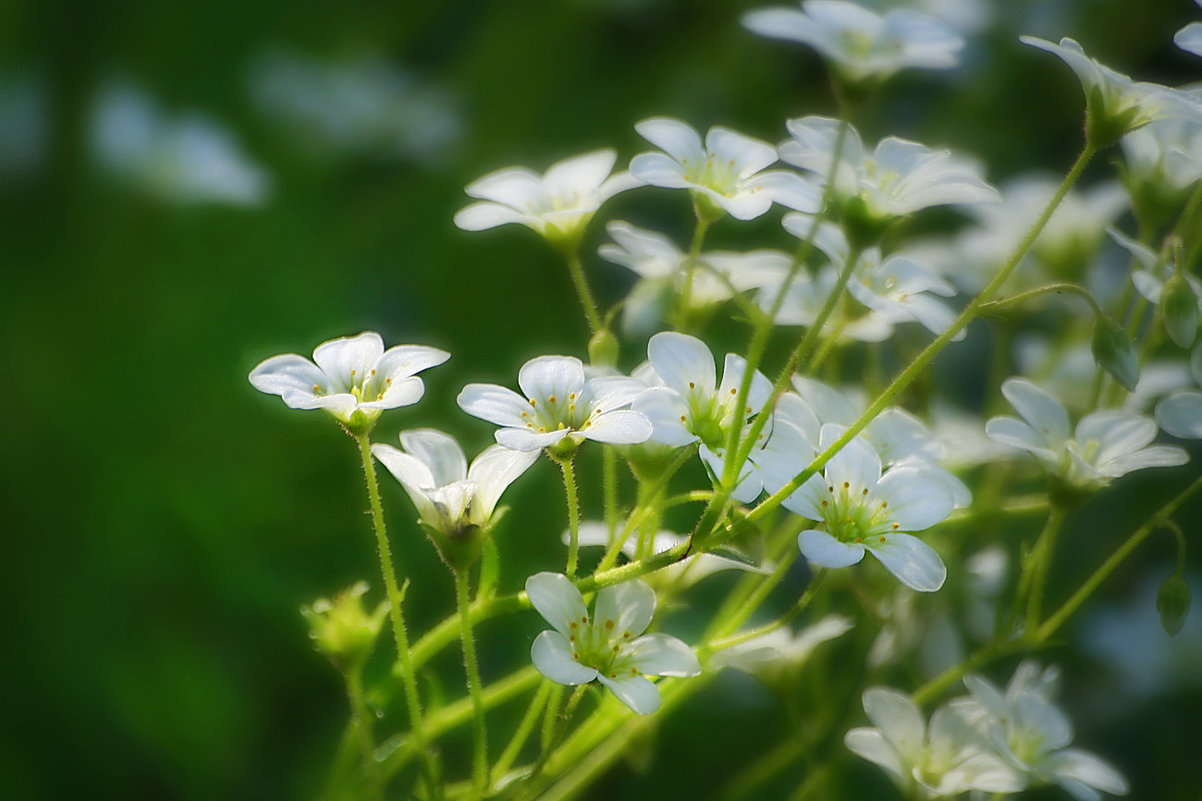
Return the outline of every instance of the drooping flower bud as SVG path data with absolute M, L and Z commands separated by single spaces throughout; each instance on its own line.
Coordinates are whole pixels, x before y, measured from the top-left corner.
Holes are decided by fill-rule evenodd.
M 1189 283 L 1179 272 L 1175 272 L 1166 282 L 1161 297 L 1161 311 L 1165 330 L 1171 340 L 1182 348 L 1190 348 L 1196 337 L 1198 325 L 1198 299 Z
M 1182 630 L 1190 605 L 1190 594 L 1187 582 L 1181 574 L 1175 574 L 1162 585 L 1157 596 L 1156 604 L 1163 627 L 1168 634 L 1174 635 Z
M 1095 318 L 1091 344 L 1091 350 L 1098 365 L 1104 369 L 1128 391 L 1134 391 L 1139 379 L 1139 370 L 1138 357 L 1133 344 L 1120 325 L 1108 316 L 1100 315 Z

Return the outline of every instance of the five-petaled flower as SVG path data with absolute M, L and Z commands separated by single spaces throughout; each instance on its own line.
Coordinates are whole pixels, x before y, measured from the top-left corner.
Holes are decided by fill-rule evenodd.
M 945 519 L 956 505 L 954 491 L 942 476 L 919 461 L 906 461 L 891 467 L 882 474 L 881 458 L 865 438 L 852 439 L 826 463 L 823 475 L 814 475 L 782 503 L 784 507 L 823 526 L 801 532 L 798 541 L 801 552 L 813 563 L 830 568 L 846 567 L 861 561 L 867 549 L 900 581 L 916 591 L 931 592 L 941 588 L 947 573 L 942 560 L 931 547 L 907 532 L 921 531 Z M 826 450 L 844 433 L 844 427 L 829 423 L 822 426 L 819 450 Z
M 652 435 L 652 425 L 643 414 L 625 408 L 643 388 L 640 382 L 623 376 L 602 376 L 587 378 L 581 361 L 576 357 L 550 355 L 537 357 L 525 363 L 519 371 L 518 382 L 524 396 L 500 385 L 475 383 L 466 385 L 458 397 L 458 404 L 467 413 L 503 427 L 495 435 L 498 443 L 513 450 L 534 451 L 554 446 L 570 451 L 584 439 L 613 444 L 634 444 L 644 442 Z
M 297 354 L 277 355 L 262 362 L 252 370 L 248 378 L 254 387 L 266 393 L 280 395 L 288 407 L 300 409 L 324 409 L 349 428 L 359 432 L 369 430 L 383 410 L 414 404 L 424 395 L 424 383 L 414 374 L 447 361 L 451 354 L 436 348 L 416 345 L 398 345 L 385 350 L 381 336 L 377 332 L 367 331 L 353 337 L 346 337 L 323 342 L 314 351 L 312 361 Z
M 630 172 L 642 183 L 660 187 L 689 189 L 697 202 L 699 212 L 713 217 L 725 212 L 740 220 L 754 219 L 766 213 L 774 202 L 798 211 L 816 212 L 820 198 L 817 188 L 794 171 L 764 169 L 779 160 L 773 145 L 720 126 L 711 127 L 703 144 L 700 135 L 689 125 L 673 118 L 651 118 L 635 124 L 636 132 L 664 151 L 639 154 L 631 161 Z
M 701 674 L 700 663 L 693 651 L 681 640 L 663 633 L 643 634 L 654 615 L 657 597 L 649 586 L 638 580 L 604 588 L 598 592 L 591 617 L 579 589 L 562 574 L 543 572 L 527 578 L 526 591 L 531 603 L 553 628 L 539 634 L 532 645 L 531 656 L 535 666 L 548 679 L 564 685 L 580 685 L 596 680 L 611 690 L 617 698 L 638 714 L 649 714 L 658 709 L 660 702 L 659 690 L 646 676 L 691 677 Z
M 611 175 L 617 154 L 611 149 L 602 149 L 555 163 L 541 176 L 526 168 L 509 167 L 488 174 L 467 185 L 465 193 L 482 200 L 464 207 L 454 217 L 455 224 L 465 230 L 476 231 L 511 223 L 519 223 L 532 229 L 553 243 L 574 244 L 593 215 L 607 199 L 639 184 L 627 171 Z

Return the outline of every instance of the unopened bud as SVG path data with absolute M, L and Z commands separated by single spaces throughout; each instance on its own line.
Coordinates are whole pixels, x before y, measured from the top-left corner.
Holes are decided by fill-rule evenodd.
M 310 626 L 310 635 L 317 649 L 328 656 L 333 663 L 341 669 L 357 669 L 366 661 L 372 650 L 387 615 L 387 605 L 382 603 L 369 615 L 363 608 L 361 599 L 368 589 L 368 585 L 361 581 L 335 596 L 333 600 L 321 598 L 300 610 Z
M 1179 273 L 1174 273 L 1165 284 L 1160 299 L 1161 312 L 1165 330 L 1171 340 L 1182 348 L 1189 348 L 1195 340 L 1198 326 L 1198 298 L 1185 278 Z
M 1098 315 L 1095 320 L 1091 344 L 1091 349 L 1097 364 L 1103 368 L 1128 391 L 1134 391 L 1139 379 L 1139 369 L 1138 358 L 1134 345 L 1118 323 L 1108 316 Z
M 593 334 L 588 343 L 588 352 L 591 365 L 598 367 L 612 367 L 616 366 L 620 349 L 620 343 L 616 336 L 607 328 L 601 328 Z
M 1181 574 L 1175 574 L 1162 585 L 1157 596 L 1156 604 L 1163 627 L 1168 634 L 1175 635 L 1182 629 L 1190 606 L 1190 594 L 1187 582 Z

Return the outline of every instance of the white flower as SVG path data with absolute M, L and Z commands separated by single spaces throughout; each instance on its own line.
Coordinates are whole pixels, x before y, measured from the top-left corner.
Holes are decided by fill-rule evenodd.
M 336 339 L 321 343 L 314 351 L 312 361 L 297 354 L 277 355 L 262 362 L 248 375 L 252 385 L 263 392 L 280 395 L 288 407 L 300 409 L 324 409 L 345 425 L 357 427 L 371 426 L 383 410 L 414 404 L 424 395 L 424 383 L 414 374 L 447 361 L 451 354 L 436 348 L 416 345 L 398 345 L 385 350 L 379 333 L 368 331 L 355 336 Z
M 1080 801 L 1099 801 L 1099 790 L 1118 795 L 1126 794 L 1129 788 L 1124 778 L 1109 765 L 1094 755 L 1079 749 L 1065 748 L 1073 739 L 1072 724 L 1050 700 L 1055 680 L 1055 671 L 1040 672 L 1031 662 L 1021 664 L 1004 694 L 984 678 L 970 674 L 964 680 L 973 700 L 964 699 L 965 714 L 988 735 L 994 746 L 1011 767 L 1021 772 L 1033 786 L 1056 783 Z
M 217 203 L 248 207 L 263 204 L 270 193 L 270 176 L 244 153 L 229 130 L 208 117 L 195 113 L 174 117 L 167 116 L 144 91 L 130 85 L 115 85 L 105 88 L 96 100 L 91 122 L 92 149 L 101 166 L 116 176 L 163 200 L 183 204 Z
M 1071 437 L 1067 410 L 1055 397 L 1026 379 L 1012 377 L 1003 382 L 1002 393 L 1023 419 L 995 417 L 986 422 L 986 433 L 996 441 L 1031 452 L 1050 474 L 1079 487 L 1099 487 L 1122 475 L 1142 468 L 1180 465 L 1189 460 L 1185 451 L 1175 446 L 1150 445 L 1157 433 L 1156 423 L 1151 418 L 1125 410 L 1104 410 L 1091 413 L 1080 419 Z
M 658 328 L 665 310 L 680 293 L 686 278 L 686 256 L 668 237 L 653 231 L 641 229 L 622 221 L 610 221 L 605 228 L 614 241 L 599 247 L 599 255 L 608 261 L 626 267 L 640 276 L 623 306 L 624 328 L 633 335 Z M 790 255 L 774 250 L 757 250 L 745 253 L 713 252 L 700 254 L 691 279 L 689 299 L 690 307 L 700 309 L 729 299 L 734 293 L 761 285 L 778 272 L 787 270 L 792 261 Z
M 1202 119 L 1202 108 L 1186 94 L 1160 84 L 1137 82 L 1087 56 L 1080 44 L 1071 38 L 1063 37 L 1058 44 L 1032 36 L 1021 36 L 1020 42 L 1057 55 L 1075 72 L 1084 89 L 1087 106 L 1087 139 L 1098 148 L 1107 145 L 1124 135 L 1158 119 L 1181 116 L 1197 120 Z
M 532 645 L 531 656 L 535 666 L 545 677 L 560 684 L 577 685 L 597 680 L 612 691 L 617 698 L 637 714 L 649 714 L 658 709 L 660 702 L 658 689 L 645 675 L 691 677 L 702 673 L 695 653 L 681 640 L 663 633 L 643 634 L 655 613 L 656 596 L 649 586 L 638 580 L 600 589 L 596 598 L 594 613 L 590 618 L 580 591 L 562 574 L 543 572 L 530 577 L 526 583 L 526 592 L 533 606 L 555 629 L 541 632 Z
M 459 394 L 457 402 L 465 412 L 503 427 L 495 435 L 498 443 L 513 450 L 536 451 L 565 441 L 573 447 L 585 439 L 612 444 L 633 444 L 646 441 L 652 434 L 651 424 L 643 414 L 625 408 L 643 387 L 639 381 L 621 376 L 587 378 L 581 360 L 568 356 L 539 356 L 525 363 L 519 371 L 518 382 L 524 396 L 504 387 L 491 384 L 468 384 Z
M 725 667 L 731 667 L 750 673 L 769 674 L 779 669 L 794 668 L 806 661 L 815 648 L 824 642 L 838 638 L 851 629 L 854 625 L 848 617 L 832 614 L 796 633 L 785 627 L 775 629 L 768 633 L 739 643 L 714 655 L 707 665 L 715 670 Z
M 825 567 L 836 568 L 857 564 L 868 550 L 900 581 L 916 591 L 933 592 L 942 587 L 947 570 L 935 550 L 907 532 L 924 530 L 948 517 L 956 502 L 947 481 L 920 460 L 896 465 L 882 473 L 881 459 L 864 438 L 854 438 L 829 460 L 822 475 L 814 475 L 781 504 L 787 509 L 821 525 L 823 529 L 809 529 L 799 534 L 799 548 L 809 561 Z M 819 449 L 824 450 L 843 434 L 844 427 L 828 423 L 822 427 Z
M 488 174 L 467 185 L 465 193 L 482 201 L 465 206 L 454 217 L 455 224 L 465 230 L 476 231 L 516 222 L 526 226 L 552 241 L 571 241 L 580 235 L 595 212 L 608 198 L 639 184 L 626 172 L 610 175 L 617 155 L 612 149 L 603 149 L 554 163 L 542 177 L 528 169 L 520 167 L 505 168 Z
M 892 689 L 874 686 L 863 693 L 863 707 L 876 728 L 854 728 L 844 736 L 845 745 L 857 755 L 882 767 L 903 790 L 913 788 L 921 798 L 934 798 L 960 794 L 972 790 L 1005 794 L 1024 789 L 1022 777 L 1006 764 L 966 720 L 959 703 L 953 702 L 939 707 L 932 715 L 929 727 L 924 723 L 920 711 L 910 698 Z
M 717 382 L 713 356 L 706 344 L 695 337 L 675 332 L 660 332 L 648 341 L 648 356 L 651 368 L 664 385 L 646 389 L 635 399 L 632 408 L 645 414 L 652 424 L 654 441 L 677 448 L 700 440 L 699 454 L 717 476 L 721 476 L 724 467 L 725 441 L 732 425 L 741 426 L 762 408 L 771 391 L 771 384 L 758 370 L 754 374 L 744 409 L 736 408 L 737 393 L 746 369 L 746 360 L 735 354 L 726 354 L 721 384 Z M 744 474 L 731 496 L 742 502 L 749 502 L 759 494 L 761 487 L 751 474 Z
M 950 297 L 956 293 L 954 287 L 937 275 L 933 269 L 901 252 L 895 252 L 883 260 L 879 247 L 868 247 L 860 253 L 847 286 L 848 292 L 865 307 L 883 314 L 887 319 L 917 321 L 934 334 L 942 333 L 955 318 L 955 313 L 948 305 L 932 296 Z M 839 227 L 828 223 L 821 223 L 814 237 L 814 245 L 828 257 L 836 268 L 841 271 L 850 255 L 850 248 L 846 236 Z M 805 239 L 811 227 L 811 217 L 799 214 L 786 214 L 782 221 L 784 228 L 793 235 Z
M 838 271 L 833 265 L 823 264 L 812 277 L 803 271 L 794 276 L 787 286 L 784 299 L 780 302 L 773 322 L 777 325 L 795 325 L 810 326 L 819 316 L 828 298 L 838 284 Z M 839 338 L 867 342 L 883 342 L 893 334 L 894 324 L 904 320 L 893 314 L 869 309 L 859 316 L 853 317 L 846 308 L 840 306 L 836 313 L 840 315 L 837 326 L 831 325 L 831 335 Z M 777 299 L 789 270 L 779 270 L 773 280 L 766 283 L 754 301 L 766 314 L 777 304 Z
M 706 576 L 724 570 L 735 569 L 766 574 L 772 571 L 775 563 L 767 562 L 757 565 L 725 557 L 716 553 L 692 553 L 687 557 L 657 571 L 653 576 L 661 576 L 665 584 L 680 582 L 680 586 L 690 586 Z M 606 547 L 610 545 L 609 528 L 607 524 L 595 521 L 586 521 L 579 524 L 578 537 L 578 547 Z M 648 544 L 650 554 L 658 554 L 673 548 L 688 540 L 687 536 L 665 530 L 661 530 L 652 535 Z M 620 548 L 620 552 L 630 560 L 637 558 L 640 535 L 636 532 L 630 535 Z M 567 545 L 570 540 L 570 531 L 565 531 L 560 538 Z
M 753 32 L 766 37 L 798 41 L 813 47 L 834 64 L 839 73 L 851 82 L 885 78 L 906 67 L 940 69 L 955 66 L 957 53 L 964 45 L 964 39 L 938 20 L 909 10 L 892 10 L 881 16 L 853 3 L 836 0 L 806 0 L 800 10 L 788 8 L 768 8 L 750 12 L 742 18 L 743 25 Z
M 1170 118 L 1155 121 L 1124 136 L 1121 141 L 1128 179 L 1139 185 L 1161 187 L 1171 193 L 1181 192 L 1202 178 L 1202 127 L 1197 121 L 1183 118 Z M 1193 24 L 1202 32 L 1202 23 Z M 1197 90 L 1190 93 L 1197 97 Z
M 496 445 L 488 446 L 468 466 L 463 451 L 454 438 L 435 429 L 416 429 L 402 432 L 399 437 L 403 450 L 381 443 L 372 445 L 372 453 L 402 485 L 426 525 L 449 536 L 458 535 L 470 527 L 485 529 L 490 527 L 497 502 L 504 490 L 536 461 L 539 453 L 515 451 Z
M 977 164 L 944 150 L 933 150 L 917 143 L 893 137 L 882 139 L 871 154 L 865 153 L 858 132 L 848 128 L 834 182 L 834 201 L 845 215 L 854 214 L 869 223 L 879 225 L 928 207 L 951 204 L 968 204 L 997 201 L 999 193 L 982 180 Z M 810 116 L 787 121 L 786 126 L 792 139 L 780 145 L 781 160 L 814 173 L 818 182 L 825 183 L 831 173 L 831 162 L 840 121 L 831 118 Z
M 798 211 L 816 212 L 819 204 L 819 191 L 798 174 L 785 170 L 763 171 L 778 160 L 776 149 L 772 145 L 719 126 L 712 127 L 707 133 L 704 146 L 698 133 L 684 122 L 670 118 L 651 118 L 635 124 L 636 132 L 664 151 L 639 154 L 631 161 L 630 170 L 640 182 L 659 187 L 689 189 L 696 197 L 742 221 L 762 216 L 776 202 Z

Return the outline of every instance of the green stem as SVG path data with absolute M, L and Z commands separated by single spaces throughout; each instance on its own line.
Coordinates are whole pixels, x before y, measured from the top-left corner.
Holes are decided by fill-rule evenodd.
M 1088 598 L 1097 588 L 1164 520 L 1170 516 L 1190 497 L 1202 487 L 1202 476 L 1200 476 L 1153 515 L 1142 525 L 1109 557 L 1103 563 L 1061 607 L 1041 624 L 1035 632 L 1035 641 L 1042 642 L 1052 635 Z
M 1026 572 L 1031 576 L 1027 584 L 1028 589 L 1025 632 L 1034 632 L 1041 616 L 1043 595 L 1048 571 L 1054 552 L 1055 544 L 1062 526 L 1066 511 L 1054 502 L 1050 508 L 1044 528 L 1037 541 L 1032 554 L 1032 564 Z
M 692 238 L 689 251 L 684 264 L 685 273 L 683 286 L 679 295 L 679 304 L 676 311 L 676 318 L 674 328 L 678 330 L 687 330 L 691 304 L 692 286 L 703 243 L 711 221 L 700 209 L 696 207 L 696 216 L 697 222 Z
M 574 286 L 584 311 L 590 332 L 595 333 L 604 327 L 595 301 L 587 282 L 579 255 L 577 250 L 573 248 L 564 254 Z
M 984 315 L 1010 306 L 1019 304 L 1036 297 L 1048 294 L 1062 294 L 1066 293 L 1075 294 L 1085 299 L 1091 306 L 1095 315 L 1100 317 L 1105 316 L 1105 312 L 1092 294 L 1086 289 L 1078 284 L 1067 282 L 1056 282 L 993 301 L 981 304 L 980 313 Z
M 487 790 L 489 778 L 487 747 L 487 735 L 481 682 L 475 648 L 471 621 L 468 568 L 454 570 L 457 607 L 460 624 L 460 632 L 468 690 L 472 702 L 473 718 L 473 784 L 481 796 Z
M 712 651 L 720 651 L 755 639 L 768 634 L 788 624 L 804 611 L 812 601 L 818 589 L 827 575 L 827 571 L 823 570 L 814 576 L 805 590 L 792 607 L 785 613 L 771 622 L 734 636 L 723 639 L 713 643 L 708 648 Z M 752 598 L 748 603 L 757 607 L 762 598 Z M 726 628 L 735 628 L 742 623 L 742 619 L 737 622 L 731 621 L 733 625 L 728 624 Z
M 562 470 L 567 502 L 567 507 L 569 527 L 569 538 L 566 568 L 566 574 L 569 579 L 575 579 L 577 570 L 579 517 L 578 496 L 574 473 L 572 456 L 555 458 Z
M 1087 144 L 1035 223 L 1011 256 L 990 282 L 964 309 L 942 334 L 935 338 L 891 383 L 843 434 L 789 482 L 758 505 L 748 516 L 748 522 L 754 522 L 773 510 L 807 480 L 825 466 L 828 461 L 856 436 L 888 405 L 921 374 L 938 353 L 958 335 L 978 314 L 981 306 L 988 302 L 1012 273 L 1043 229 L 1065 195 L 1076 181 L 1097 150 Z
M 606 446 L 602 450 L 603 490 L 603 500 L 604 516 L 609 536 L 608 545 L 612 547 L 618 530 L 617 485 L 618 481 L 617 470 L 617 458 L 614 448 Z
M 430 793 L 435 798 L 440 798 L 442 792 L 437 778 L 438 773 L 433 754 L 428 747 L 414 669 L 402 613 L 402 592 L 398 586 L 385 524 L 377 479 L 372 458 L 369 434 L 356 434 L 370 503 L 374 533 L 376 537 L 379 561 L 388 599 L 391 624 L 397 649 L 402 683 L 412 734 L 423 757 L 423 775 Z
M 364 694 L 360 668 L 355 665 L 344 672 L 352 714 L 354 727 L 357 733 L 362 754 L 364 772 L 371 796 L 376 799 L 383 799 L 382 788 L 379 775 L 378 764 L 374 757 L 375 747 L 371 724 L 372 719 Z
M 502 779 L 525 745 L 536 724 L 551 691 L 553 684 L 550 680 L 544 680 L 529 705 L 510 740 L 493 767 L 491 786 L 495 787 Z

